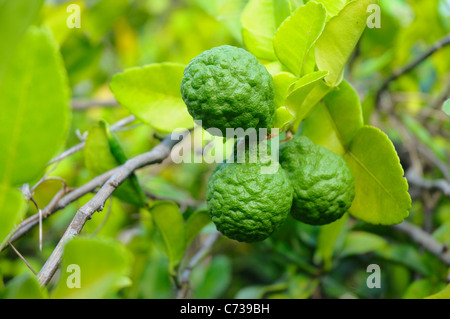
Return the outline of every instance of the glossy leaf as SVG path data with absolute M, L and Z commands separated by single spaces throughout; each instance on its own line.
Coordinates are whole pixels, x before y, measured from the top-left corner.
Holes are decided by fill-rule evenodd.
M 315 55 L 318 69 L 322 71 L 330 71 L 325 79 L 328 84 L 332 86 L 336 86 L 342 81 L 345 66 L 350 57 L 366 26 L 366 21 L 368 16 L 367 9 L 370 4 L 375 4 L 379 0 L 355 0 L 347 4 L 338 15 L 331 19 L 327 24 L 322 34 L 317 41 Z
M 361 106 L 357 93 L 348 82 L 344 81 L 337 88 L 324 97 L 324 103 L 316 107 L 304 121 L 303 126 L 303 134 L 309 137 L 315 143 L 326 147 L 330 150 L 341 155 L 345 154 L 345 149 L 350 143 L 360 128 L 363 127 L 363 120 Z
M 164 244 L 164 251 L 169 261 L 169 272 L 174 274 L 176 268 L 182 259 L 186 248 L 186 233 L 183 218 L 178 207 L 175 203 L 167 201 L 161 201 L 150 207 L 150 212 Z
M 409 215 L 409 210 L 411 207 L 411 199 L 408 192 L 408 184 L 405 178 L 403 177 L 404 173 L 397 154 L 393 145 L 385 133 L 376 128 L 368 126 L 365 126 L 360 129 L 350 145 L 344 157 L 353 173 L 355 180 L 355 186 L 356 194 L 352 205 L 349 210 L 352 215 L 369 223 L 388 225 L 400 223 Z
M 41 287 L 35 276 L 30 273 L 26 273 L 16 277 L 9 281 L 5 288 L 5 290 L 0 293 L 0 299 L 48 299 L 48 294 L 45 288 Z
M 42 174 L 48 162 L 62 145 L 66 137 L 70 112 L 69 105 L 69 91 L 63 63 L 56 43 L 53 39 L 48 29 L 31 27 L 26 33 L 18 45 L 14 55 L 10 59 L 0 82 L 0 154 L 0 181 L 14 185 L 18 185 L 32 180 Z
M 326 12 L 323 6 L 314 2 L 308 2 L 307 4 L 299 8 L 281 24 L 276 33 L 273 42 L 275 52 L 278 58 L 287 68 L 291 72 L 297 76 L 299 76 L 305 73 L 305 65 L 314 44 L 322 32 L 325 26 Z
M 186 230 L 186 245 L 189 245 L 192 241 L 201 231 L 204 227 L 210 223 L 211 223 L 211 219 L 209 213 L 207 209 L 201 209 L 191 214 L 193 215 L 190 215 L 186 222 L 185 228 Z
M 129 253 L 121 243 L 115 240 L 97 237 L 95 238 L 86 238 L 80 237 L 72 240 L 65 245 L 61 268 L 61 274 L 54 290 L 51 295 L 52 298 L 75 299 L 92 299 L 105 298 L 110 296 L 122 286 L 123 277 L 127 275 L 130 265 L 131 257 Z M 79 288 L 71 288 L 71 284 L 77 284 L 77 274 L 79 274 Z
M 295 1 L 279 0 L 250 0 L 244 9 L 241 16 L 242 31 L 243 41 L 246 49 L 262 60 L 275 61 L 276 57 L 273 46 L 273 41 L 277 28 L 286 17 L 300 5 L 300 4 Z
M 296 120 L 294 124 L 294 130 L 303 119 L 307 116 L 314 106 L 318 104 L 321 99 L 331 90 L 322 80 L 326 76 L 327 72 L 325 71 L 319 71 L 306 75 L 293 84 L 289 89 L 288 95 L 286 99 L 286 106 L 290 113 L 291 113 L 295 116 Z
M 280 131 L 284 131 L 295 119 L 293 115 L 288 111 L 286 107 L 279 107 L 275 112 L 274 128 L 275 127 L 280 129 Z
M 273 76 L 274 96 L 275 103 L 277 107 L 280 107 L 285 106 L 286 99 L 289 87 L 294 83 L 297 79 L 294 75 L 288 72 L 281 72 Z
M 385 239 L 375 234 L 370 233 L 362 231 L 351 231 L 346 237 L 343 248 L 340 252 L 340 257 L 346 257 L 352 255 L 359 255 L 375 251 L 387 247 L 388 243 Z
M 193 120 L 187 109 L 181 96 L 180 86 L 183 75 L 184 66 L 180 64 L 170 63 L 162 63 L 160 64 L 152 64 L 142 67 L 131 68 L 113 76 L 111 81 L 110 86 L 117 100 L 133 114 L 142 121 L 163 132 L 171 132 L 178 128 L 193 128 Z
M 105 124 L 92 127 L 89 131 L 84 152 L 86 166 L 91 174 L 95 176 L 99 175 L 107 171 L 119 166 L 125 162 L 126 157 L 117 141 L 110 131 L 108 134 Z M 114 196 L 125 202 L 142 207 L 146 204 L 145 196 L 138 182 L 136 175 L 132 174 L 129 178 L 122 183 L 113 193 Z
M 15 225 L 19 223 L 22 217 L 25 210 L 26 204 L 25 200 L 22 195 L 17 189 L 8 187 L 8 186 L 0 184 L 0 251 L 7 243 L 6 238 L 10 232 L 14 229 Z
M 24 34 L 28 26 L 36 19 L 44 1 L 42 0 L 31 1 L 25 0 L 17 0 L 13 1 L 0 1 L 0 39 L 2 39 L 2 44 L 0 47 L 0 84 L 2 81 L 3 73 L 10 59 L 14 54 L 15 49 L 18 43 Z
M 323 268 L 326 270 L 330 270 L 332 265 L 332 259 L 337 242 L 339 238 L 343 236 L 346 232 L 346 226 L 348 219 L 348 214 L 345 214 L 343 217 L 332 223 L 320 227 L 317 243 L 316 252 L 314 258 L 315 263 L 323 262 Z
M 344 7 L 347 4 L 348 0 L 314 0 L 317 2 L 323 4 L 326 10 L 327 14 L 327 21 L 338 14 Z

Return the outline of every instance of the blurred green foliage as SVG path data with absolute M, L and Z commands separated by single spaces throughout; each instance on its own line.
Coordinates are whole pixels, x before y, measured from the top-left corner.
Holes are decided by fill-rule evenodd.
M 279 232 L 259 244 L 243 244 L 221 237 L 215 245 L 212 253 L 193 270 L 191 278 L 192 298 L 422 298 L 431 295 L 448 298 L 449 268 L 435 256 L 420 248 L 407 237 L 386 226 L 375 226 L 350 218 L 322 227 L 306 225 L 289 218 Z M 113 75 L 127 68 L 162 62 L 187 63 L 203 51 L 224 44 L 245 47 L 241 31 L 241 16 L 248 0 L 91 0 L 65 1 L 47 0 L 36 17 L 30 8 L 29 16 L 32 24 L 49 27 L 59 46 L 67 73 L 73 99 L 107 100 L 113 97 L 108 85 Z M 448 167 L 450 150 L 450 123 L 448 115 L 448 103 L 439 103 L 450 84 L 450 45 L 437 52 L 413 70 L 391 83 L 389 103 L 407 129 L 407 133 L 394 122 L 389 113 L 375 109 L 375 96 L 380 85 L 397 68 L 405 65 L 424 52 L 435 42 L 450 32 L 450 2 L 446 0 L 381 0 L 381 29 L 366 29 L 347 68 L 346 78 L 356 89 L 362 101 L 364 122 L 382 128 L 395 144 L 406 172 L 411 164 L 402 154 L 408 144 L 416 142 L 428 148 L 432 155 Z M 82 239 L 70 245 L 64 265 L 79 257 L 81 264 L 87 261 L 78 250 L 87 249 L 93 260 L 110 260 L 116 269 L 108 269 L 111 264 L 103 263 L 105 278 L 89 278 L 96 289 L 83 296 L 113 298 L 176 298 L 173 272 L 176 265 L 185 266 L 187 257 L 192 257 L 202 241 L 215 231 L 214 226 L 202 217 L 206 183 L 214 165 L 203 163 L 175 165 L 167 162 L 139 171 L 139 180 L 144 191 L 151 194 L 150 205 L 161 199 L 176 201 L 183 215 L 172 223 L 185 232 L 190 244 L 186 247 L 166 247 L 166 254 L 159 247 L 167 243 L 160 229 L 173 230 L 157 212 L 122 202 L 116 197 L 109 199 L 102 212 L 96 213 L 83 230 Z M 38 250 L 38 228 L 34 229 L 15 245 L 35 270 L 39 269 L 51 253 L 78 208 L 94 196 L 90 193 L 44 221 L 44 250 Z M 439 241 L 450 246 L 450 199 L 428 189 L 413 195 L 413 204 L 408 221 L 424 227 Z M 47 292 L 40 290 L 27 267 L 10 248 L 0 253 L 0 296 L 4 298 L 33 298 L 48 297 Z M 68 138 L 61 151 L 79 143 L 78 132 L 90 131 L 101 120 L 113 123 L 131 114 L 125 107 L 94 107 L 73 111 Z M 147 151 L 159 142 L 158 132 L 145 124 L 114 132 L 128 159 Z M 81 186 L 92 177 L 83 152 L 79 152 L 59 163 L 50 175 L 63 177 L 69 187 Z M 45 207 L 62 186 L 59 181 L 52 180 L 39 185 L 35 191 L 34 198 L 40 207 Z M 381 289 L 369 289 L 366 284 L 369 264 L 379 264 L 381 269 Z M 81 29 L 66 27 L 68 4 L 78 4 L 81 9 Z M 61 283 L 66 273 L 50 284 L 51 297 L 73 297 Z M 289 6 L 279 12 L 277 26 L 289 12 L 306 1 L 273 1 Z M 447 177 L 435 166 L 427 163 L 423 168 L 424 177 L 432 179 Z M 262 52 L 266 62 L 274 59 L 274 52 Z M 26 213 L 27 218 L 38 211 L 30 204 Z M 269 25 L 265 31 L 273 37 L 276 26 Z M 96 256 L 95 247 L 104 251 L 104 256 Z M 175 249 L 167 258 L 167 249 Z M 178 214 L 177 206 L 170 215 Z M 9 45 L 15 45 L 11 35 Z M 0 0 L 1 8 L 7 0 Z M 250 24 L 247 29 L 254 32 Z M 280 66 L 271 64 L 268 68 Z

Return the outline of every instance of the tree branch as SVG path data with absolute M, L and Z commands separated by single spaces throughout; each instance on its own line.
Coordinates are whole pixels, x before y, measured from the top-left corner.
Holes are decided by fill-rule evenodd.
M 187 131 L 182 134 L 180 140 L 173 140 L 171 135 L 167 136 L 164 140 L 150 151 L 130 159 L 116 169 L 103 185 L 96 195 L 78 210 L 69 226 L 49 258 L 46 262 L 37 276 L 37 278 L 41 285 L 47 285 L 58 267 L 62 258 L 63 248 L 68 241 L 79 234 L 86 223 L 96 211 L 101 211 L 106 200 L 110 197 L 114 190 L 136 170 L 148 165 L 161 162 L 169 155 L 172 148 L 183 138 L 189 133 Z
M 438 41 L 434 43 L 430 49 L 413 61 L 405 66 L 401 68 L 394 70 L 390 77 L 385 80 L 378 91 L 376 97 L 375 104 L 378 109 L 380 105 L 381 96 L 388 87 L 391 82 L 395 80 L 399 77 L 407 73 L 413 69 L 424 61 L 429 57 L 439 50 L 450 44 L 450 33 Z
M 192 271 L 207 255 L 210 251 L 215 242 L 217 241 L 221 234 L 217 231 L 215 231 L 205 240 L 200 248 L 194 256 L 192 257 L 180 276 L 179 282 L 181 286 L 177 294 L 177 299 L 186 298 L 189 290 L 189 282 Z
M 393 225 L 392 227 L 397 230 L 409 236 L 412 240 L 437 257 L 448 266 L 450 266 L 450 252 L 447 246 L 439 242 L 432 237 L 426 232 L 420 228 L 406 221 L 402 223 L 397 225 Z
M 411 174 L 407 174 L 406 178 L 409 183 L 425 189 L 433 189 L 442 191 L 442 192 L 445 196 L 450 197 L 450 184 L 445 181 L 444 179 L 430 180 L 425 179 L 418 176 L 414 174 L 410 173 Z
M 94 107 L 114 107 L 119 106 L 119 104 L 113 97 L 112 99 L 106 100 L 102 100 L 82 99 L 72 99 L 72 109 L 75 110 L 85 110 Z
M 78 144 L 68 149 L 56 157 L 49 161 L 47 165 L 50 165 L 54 163 L 58 162 L 71 155 L 81 150 L 85 147 L 85 141 L 83 141 Z M 131 123 L 136 120 L 135 115 L 131 115 L 127 117 L 120 120 L 112 125 L 111 126 L 111 131 L 116 131 L 125 126 Z

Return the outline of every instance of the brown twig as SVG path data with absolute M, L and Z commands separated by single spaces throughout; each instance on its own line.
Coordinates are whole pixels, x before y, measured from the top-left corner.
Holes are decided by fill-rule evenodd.
M 392 227 L 397 230 L 407 235 L 415 242 L 421 246 L 426 250 L 433 254 L 448 266 L 450 266 L 450 252 L 447 246 L 439 242 L 432 237 L 426 232 L 420 228 L 406 221 L 402 223 L 397 225 L 393 225 Z
M 69 226 L 52 253 L 38 274 L 37 278 L 41 285 L 47 285 L 53 276 L 61 261 L 64 246 L 70 240 L 79 234 L 87 221 L 91 218 L 94 213 L 103 209 L 105 202 L 123 181 L 124 181 L 136 170 L 145 166 L 161 162 L 169 155 L 171 150 L 181 139 L 175 140 L 171 136 L 167 136 L 164 140 L 150 151 L 128 160 L 122 165 L 117 168 L 113 174 L 103 185 L 96 195 L 78 210 Z M 179 137 L 184 138 L 188 132 L 186 132 Z
M 435 43 L 423 54 L 410 63 L 403 67 L 395 70 L 393 72 L 383 83 L 378 91 L 376 95 L 375 102 L 376 107 L 380 109 L 380 103 L 382 94 L 386 91 L 392 81 L 407 73 L 423 62 L 429 57 L 439 50 L 450 44 L 450 33 Z
M 220 232 L 216 231 L 210 235 L 203 243 L 200 248 L 195 255 L 191 258 L 189 262 L 179 277 L 180 288 L 177 294 L 177 299 L 181 299 L 186 298 L 189 291 L 189 286 L 190 276 L 194 268 L 207 256 L 215 242 L 217 241 L 220 236 Z
M 37 273 L 28 262 L 18 250 L 9 242 L 8 244 L 19 257 L 33 273 L 35 275 L 37 275 Z

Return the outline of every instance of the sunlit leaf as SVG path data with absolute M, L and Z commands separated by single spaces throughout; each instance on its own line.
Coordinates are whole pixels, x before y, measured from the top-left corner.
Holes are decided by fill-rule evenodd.
M 18 45 L 14 55 L 10 60 L 0 81 L 0 154 L 0 180 L 15 185 L 28 182 L 37 177 L 44 171 L 47 163 L 62 145 L 66 137 L 69 119 L 69 91 L 64 67 L 57 46 L 48 29 L 31 27 L 26 33 Z
M 153 64 L 142 67 L 131 68 L 113 76 L 111 81 L 110 86 L 117 100 L 133 114 L 144 122 L 161 131 L 166 132 L 171 132 L 176 128 L 193 128 L 193 120 L 187 109 L 181 96 L 180 86 L 183 75 L 184 66 L 180 64 L 170 63 L 162 63 L 160 64 Z
M 428 299 L 450 299 L 450 284 L 441 291 L 427 297 L 425 298 Z
M 357 133 L 355 137 L 352 141 L 344 157 L 353 173 L 355 181 L 356 194 L 352 205 L 349 210 L 352 215 L 369 223 L 388 225 L 400 223 L 409 215 L 409 210 L 411 207 L 411 200 L 408 190 L 408 184 L 406 180 L 403 176 L 404 172 L 400 164 L 398 156 L 392 143 L 385 133 L 376 128 L 368 126 L 364 126 Z
M 298 79 L 292 74 L 287 72 L 281 72 L 273 76 L 274 96 L 275 103 L 277 107 L 280 107 L 285 106 L 286 99 L 289 87 Z
M 15 49 L 19 41 L 24 34 L 28 26 L 35 21 L 44 1 L 42 0 L 31 1 L 25 0 L 16 0 L 14 1 L 0 1 L 0 37 L 2 44 L 0 47 L 0 84 L 2 81 L 3 73 L 10 59 L 14 54 Z
M 279 107 L 275 112 L 275 114 L 274 127 L 280 129 L 280 131 L 284 131 L 295 119 L 293 115 L 288 111 L 286 107 Z
M 331 19 L 327 24 L 322 34 L 317 41 L 315 55 L 318 68 L 323 71 L 330 71 L 325 79 L 328 84 L 332 86 L 336 86 L 342 81 L 345 66 L 350 57 L 366 26 L 366 21 L 368 16 L 367 9 L 370 4 L 375 4 L 379 0 L 355 0 L 347 4 L 338 15 Z
M 326 12 L 323 6 L 314 2 L 308 2 L 306 5 L 299 8 L 281 24 L 276 33 L 273 41 L 275 52 L 278 58 L 287 68 L 290 71 L 297 76 L 305 73 L 305 65 L 312 48 L 314 44 L 324 29 L 325 24 Z
M 442 107 L 442 109 L 444 112 L 445 113 L 449 116 L 450 116 L 450 99 L 447 99 L 444 103 Z
M 344 7 L 347 4 L 348 0 L 314 0 L 317 2 L 323 4 L 326 10 L 327 14 L 327 21 L 338 14 Z
M 51 298 L 76 299 L 95 299 L 108 297 L 115 292 L 121 287 L 122 278 L 128 274 L 131 258 L 129 253 L 121 243 L 111 239 L 107 239 L 98 237 L 94 238 L 84 238 L 80 237 L 72 240 L 65 245 L 61 268 L 61 274 L 58 282 L 55 288 L 51 294 Z M 71 287 L 79 282 L 79 288 Z

